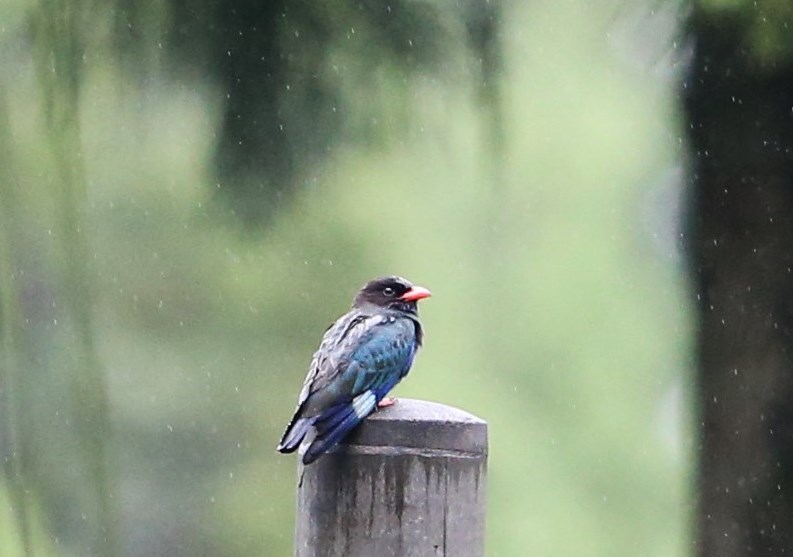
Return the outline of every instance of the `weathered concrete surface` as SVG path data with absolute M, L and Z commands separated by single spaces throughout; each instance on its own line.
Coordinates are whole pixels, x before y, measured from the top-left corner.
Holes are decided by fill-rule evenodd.
M 296 526 L 296 557 L 482 557 L 484 553 L 485 499 L 487 444 L 487 423 L 461 410 L 439 404 L 400 398 L 396 405 L 379 411 L 367 418 L 336 452 L 326 455 L 307 467 L 300 465 Z

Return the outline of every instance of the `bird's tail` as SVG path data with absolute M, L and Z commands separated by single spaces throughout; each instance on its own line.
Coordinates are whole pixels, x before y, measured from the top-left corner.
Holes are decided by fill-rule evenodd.
M 367 391 L 355 397 L 351 402 L 336 406 L 324 412 L 313 422 L 317 432 L 315 437 L 303 456 L 303 463 L 307 465 L 313 462 L 328 450 L 338 443 L 375 408 L 377 402 L 375 394 L 371 391 Z
M 281 440 L 278 445 L 276 450 L 282 453 L 291 453 L 297 449 L 313 424 L 317 417 L 301 418 L 294 417 L 288 426 Z

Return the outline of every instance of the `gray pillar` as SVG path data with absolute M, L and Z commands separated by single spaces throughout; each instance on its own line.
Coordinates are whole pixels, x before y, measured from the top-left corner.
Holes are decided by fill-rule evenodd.
M 306 467 L 299 465 L 296 528 L 296 557 L 483 557 L 484 551 L 485 495 L 487 444 L 487 426 L 485 422 L 466 412 L 436 403 L 400 398 L 396 405 L 376 412 L 365 420 L 338 449 Z

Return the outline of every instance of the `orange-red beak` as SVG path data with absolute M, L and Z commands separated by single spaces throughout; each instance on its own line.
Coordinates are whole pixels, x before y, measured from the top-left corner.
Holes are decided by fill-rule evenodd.
M 431 292 L 427 289 L 423 287 L 419 286 L 413 286 L 398 299 L 405 301 L 417 301 L 431 296 Z

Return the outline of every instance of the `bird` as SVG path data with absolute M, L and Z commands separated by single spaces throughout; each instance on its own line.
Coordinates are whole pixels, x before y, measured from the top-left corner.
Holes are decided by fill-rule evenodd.
M 368 281 L 358 292 L 349 311 L 338 319 L 325 331 L 319 347 L 314 354 L 298 398 L 297 407 L 277 447 L 280 453 L 291 453 L 298 449 L 305 440 L 307 447 L 302 453 L 303 465 L 311 464 L 341 441 L 348 433 L 377 408 L 393 405 L 397 400 L 386 396 L 408 373 L 423 339 L 423 330 L 418 317 L 417 302 L 431 296 L 430 291 L 399 276 L 385 276 Z

